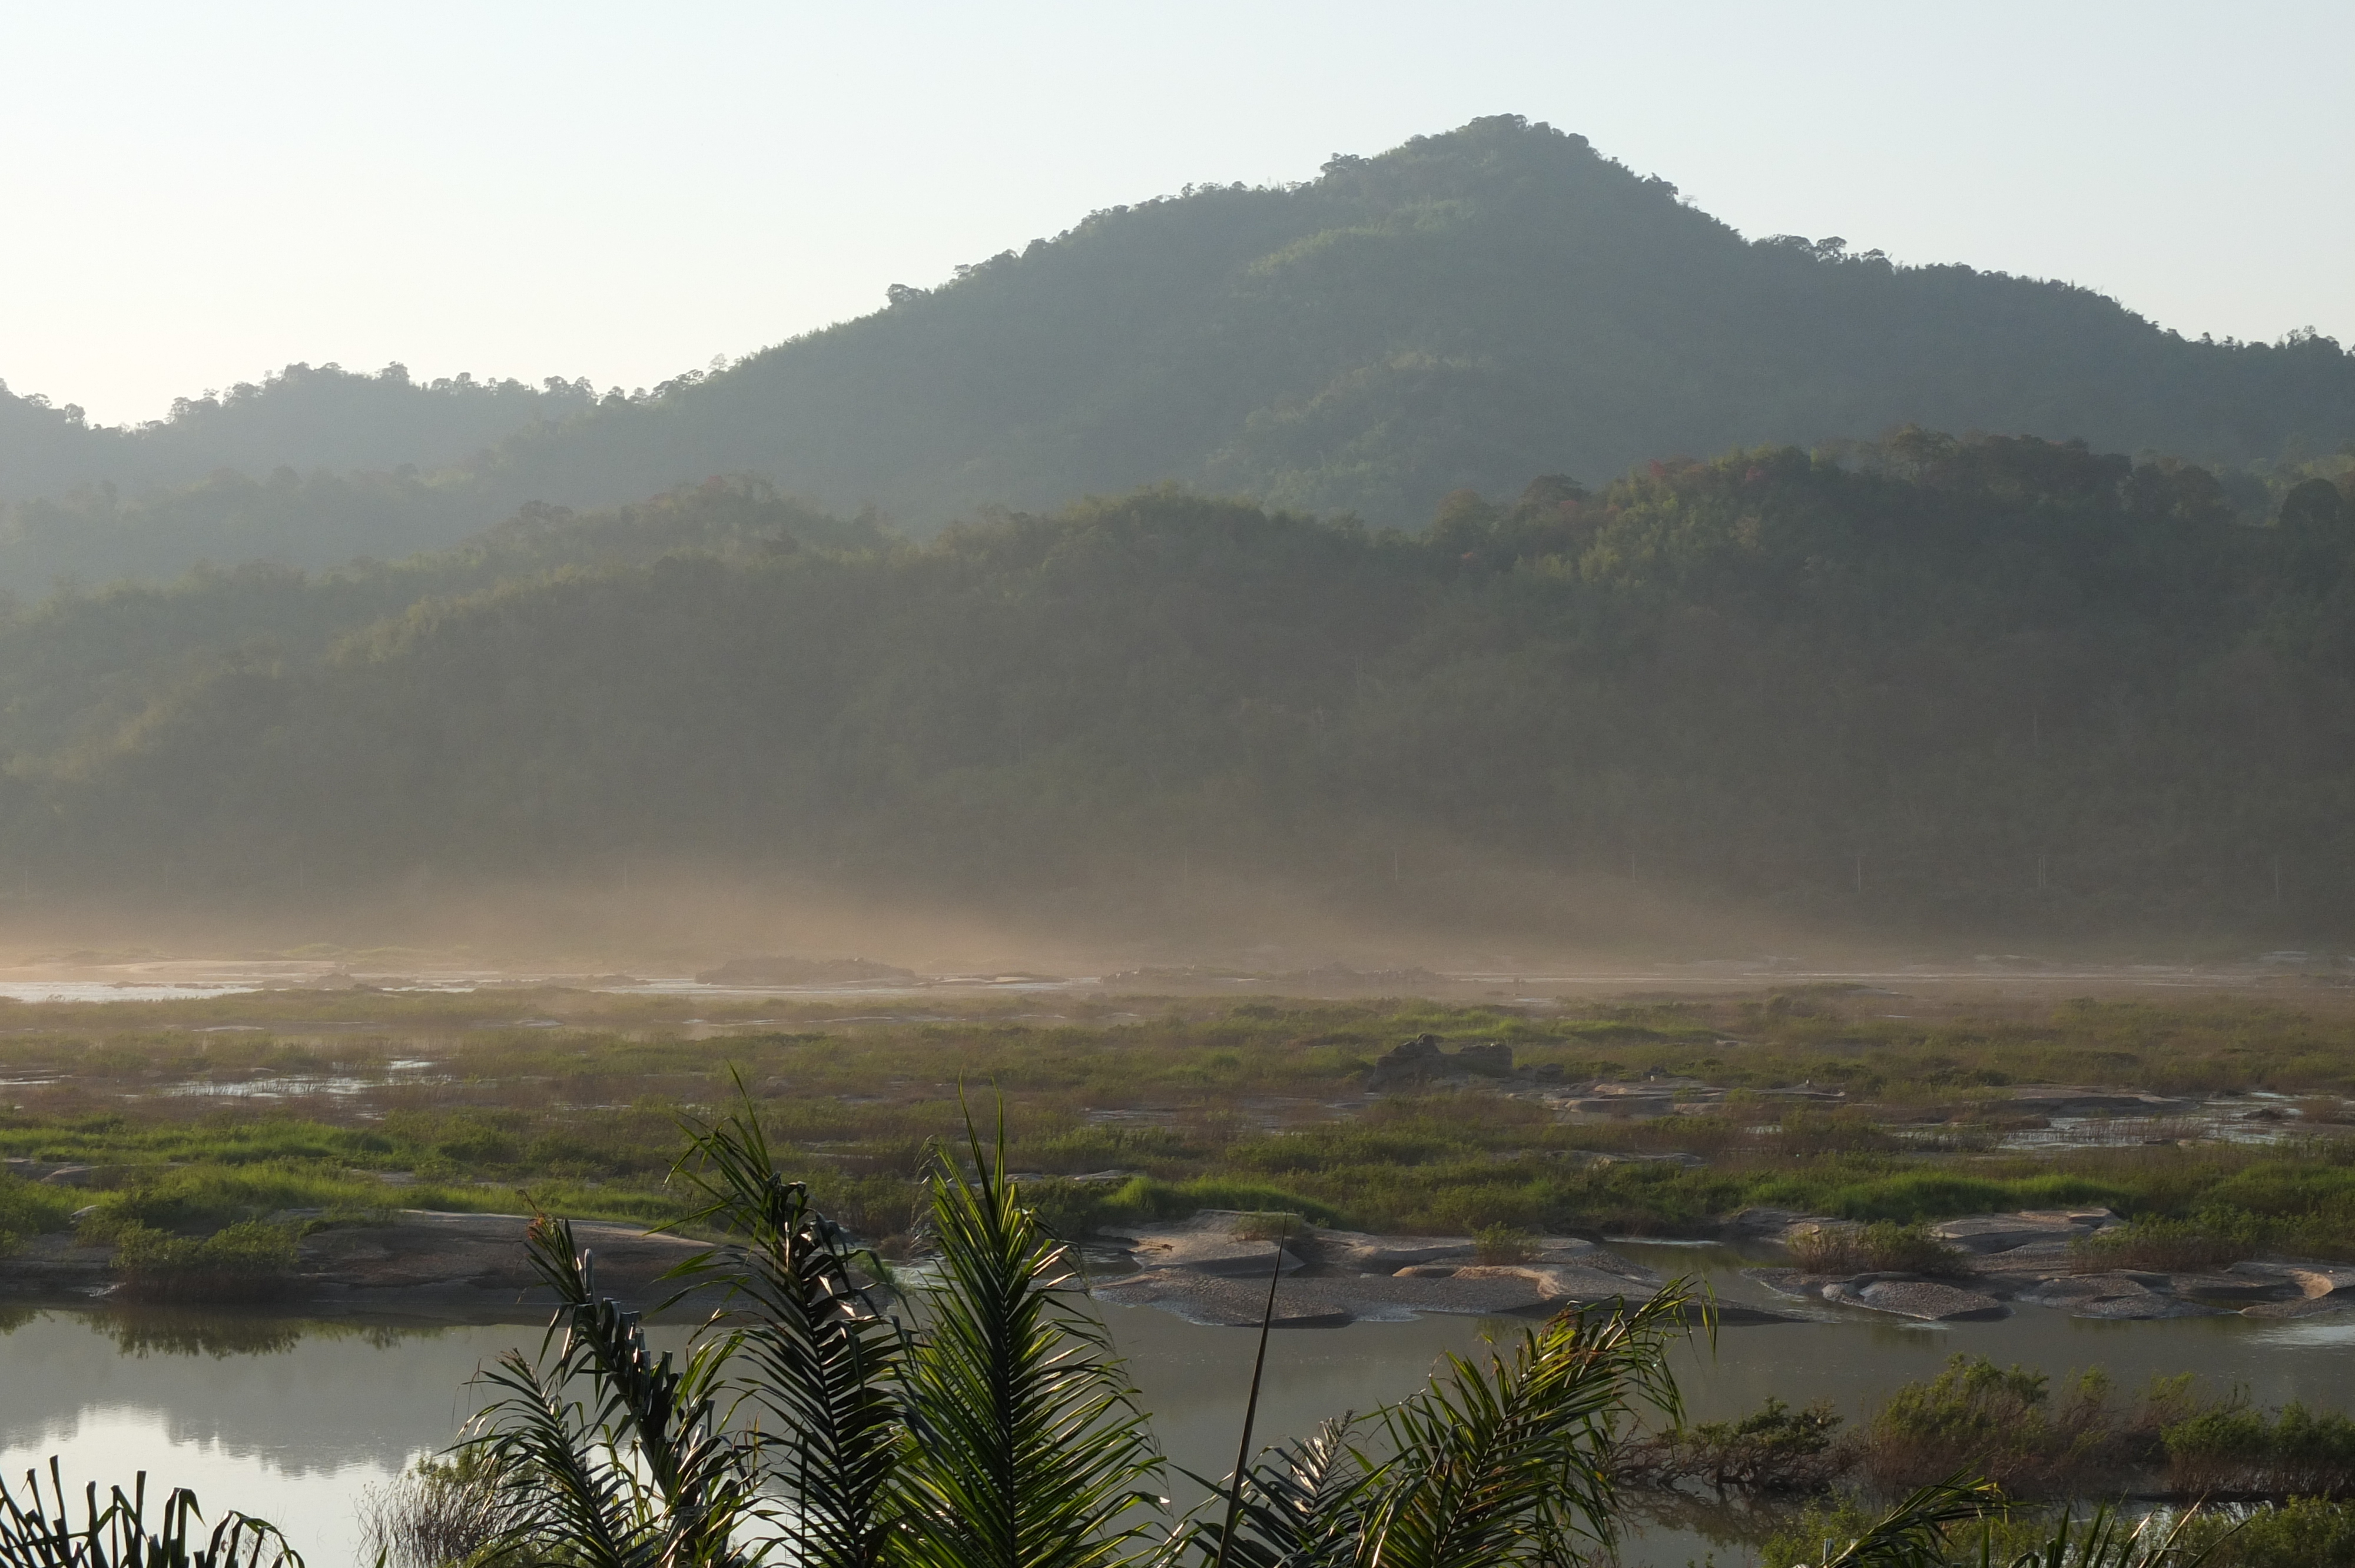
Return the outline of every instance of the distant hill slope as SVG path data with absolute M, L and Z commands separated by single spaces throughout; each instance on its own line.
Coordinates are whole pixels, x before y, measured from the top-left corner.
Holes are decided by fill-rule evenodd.
M 2355 463 L 2296 486 L 2272 527 L 2240 524 L 2204 470 L 2021 439 L 1960 441 L 1912 429 L 1834 463 L 1791 448 L 1646 466 L 1597 493 L 1546 478 L 1507 504 L 1459 491 L 1412 537 L 1156 490 L 891 546 L 751 492 L 701 489 L 625 515 L 527 520 L 499 561 L 472 552 L 304 582 L 238 573 L 69 598 L 10 621 L 0 639 L 2 899 L 112 885 L 231 900 L 370 887 L 413 872 L 578 875 L 636 854 L 996 897 L 1245 868 L 1348 903 L 1481 897 L 1493 870 L 1708 894 L 1745 906 L 1897 928 L 2152 933 L 2355 931 Z M 240 645 L 240 627 L 280 628 L 269 646 Z
M 931 291 L 894 287 L 889 308 L 636 397 L 590 401 L 585 387 L 416 387 L 307 371 L 132 434 L 80 430 L 57 411 L 0 397 L 0 583 L 36 589 L 58 576 L 170 575 L 200 559 L 328 564 L 360 553 L 389 557 L 454 542 L 531 500 L 601 507 L 722 473 L 755 474 L 837 512 L 870 503 L 918 535 L 993 503 L 1036 510 L 1167 481 L 1278 506 L 1414 526 L 1453 489 L 1509 492 L 1537 471 L 1599 478 L 1661 455 L 1874 435 L 1900 424 L 2087 440 L 2101 450 L 2168 452 L 2215 467 L 2334 450 L 2355 434 L 2355 360 L 2327 338 L 2294 337 L 2275 345 L 2185 342 L 2089 290 L 1949 266 L 1897 267 L 1873 254 L 1785 238 L 1753 242 L 1564 132 L 1497 116 L 1372 157 L 1337 157 L 1317 180 L 1289 188 L 1214 187 L 1092 215 L 1066 234 L 986 260 Z M 62 485 L 112 475 L 123 493 L 61 500 Z
M 870 503 L 919 531 L 987 503 L 1031 508 L 1169 480 L 1274 504 L 1411 525 L 1454 488 L 1508 489 L 1534 471 L 1603 477 L 1663 454 L 1875 435 L 1898 424 L 2084 439 L 2105 450 L 2160 450 L 2213 464 L 2272 459 L 2292 442 L 2328 451 L 2355 434 L 2355 360 L 2324 338 L 2266 345 L 2184 342 L 2089 290 L 1949 266 L 1911 267 L 1789 238 L 1753 243 L 1572 135 L 1499 116 L 1369 158 L 1337 158 L 1316 182 L 1287 189 L 1213 188 L 1094 215 L 1066 235 L 995 258 L 873 315 L 786 344 L 657 401 L 602 408 L 580 421 L 520 438 L 500 455 L 535 491 L 591 496 L 739 469 L 762 472 L 828 505 Z
M 274 471 L 441 469 L 462 463 L 534 424 L 577 415 L 593 405 L 597 397 L 586 383 L 479 382 L 467 376 L 419 384 L 399 365 L 370 375 L 297 364 L 256 383 L 176 402 L 168 418 L 133 427 L 93 426 L 77 406 L 56 407 L 38 393 L 17 395 L 0 384 L 0 502 L 62 495 L 79 487 L 109 485 L 132 493 L 187 483 L 223 470 L 266 477 Z
M 764 560 L 805 548 L 871 549 L 888 543 L 870 524 L 823 516 L 753 481 L 711 481 L 628 506 L 584 514 L 533 503 L 462 547 L 389 563 L 366 562 L 315 574 L 264 562 L 198 569 L 164 585 L 124 583 L 56 594 L 36 607 L 0 616 L 0 766 L 21 776 L 61 768 L 128 745 L 144 726 L 195 698 L 211 683 L 243 674 L 309 669 L 342 639 L 418 607 L 568 573 L 608 571 L 666 558 Z

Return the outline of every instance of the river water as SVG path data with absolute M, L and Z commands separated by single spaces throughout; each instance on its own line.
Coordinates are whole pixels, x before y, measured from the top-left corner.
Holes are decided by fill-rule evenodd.
M 0 1475 L 15 1477 L 50 1454 L 61 1456 L 69 1485 L 150 1469 L 152 1485 L 192 1485 L 210 1510 L 231 1504 L 277 1520 L 317 1568 L 342 1568 L 357 1560 L 356 1502 L 421 1455 L 438 1449 L 487 1396 L 467 1382 L 507 1348 L 538 1340 L 530 1325 L 321 1322 L 194 1313 L 55 1308 L 0 1314 Z M 2034 1308 L 2002 1321 L 1923 1328 L 1827 1309 L 1822 1320 L 1727 1329 L 1679 1353 L 1680 1377 L 1695 1414 L 1706 1418 L 1748 1411 L 1771 1393 L 1796 1404 L 1827 1396 L 1852 1415 L 1964 1351 L 2054 1373 L 2101 1364 L 2126 1392 L 2157 1376 L 2193 1371 L 2217 1393 L 2239 1384 L 2262 1406 L 2299 1399 L 2312 1405 L 2355 1411 L 2355 1319 L 2262 1323 L 2231 1317 L 2141 1323 L 2082 1321 Z M 1443 1352 L 1480 1353 L 1487 1337 L 1524 1331 L 1525 1322 L 1434 1318 L 1273 1335 L 1258 1427 L 1262 1441 L 1308 1431 L 1324 1415 L 1367 1408 L 1412 1391 Z M 1105 1316 L 1173 1462 L 1203 1474 L 1223 1474 L 1233 1459 L 1255 1338 L 1250 1331 L 1199 1327 L 1152 1308 L 1105 1308 Z M 1773 1302 L 1735 1271 L 1742 1260 L 1721 1249 L 1631 1245 L 1623 1250 L 1666 1273 L 1696 1273 L 1729 1299 Z M 1627 1563 L 1674 1568 L 1712 1552 L 1721 1566 L 1747 1561 L 1741 1546 L 1709 1539 L 1686 1522 L 1646 1528 L 1627 1545 Z

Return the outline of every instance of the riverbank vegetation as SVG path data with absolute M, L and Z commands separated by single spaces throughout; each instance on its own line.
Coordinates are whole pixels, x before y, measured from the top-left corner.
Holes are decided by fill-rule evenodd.
M 1642 1308 L 1565 1313 L 1474 1358 L 1446 1357 L 1423 1390 L 1365 1417 L 1337 1417 L 1308 1436 L 1256 1448 L 1246 1414 L 1237 1467 L 1199 1508 L 1173 1520 L 1159 1489 L 1166 1464 L 1102 1328 L 1075 1291 L 1071 1255 L 1023 1202 L 1004 1156 L 974 1135 L 927 1160 L 930 1268 L 898 1279 L 847 1241 L 775 1164 L 755 1106 L 697 1128 L 678 1173 L 719 1243 L 675 1274 L 726 1287 L 727 1308 L 705 1323 L 684 1355 L 651 1356 L 638 1316 L 599 1296 L 566 1222 L 540 1217 L 527 1245 L 559 1306 L 538 1352 L 510 1351 L 487 1380 L 497 1396 L 464 1435 L 459 1462 L 428 1467 L 371 1516 L 378 1562 L 496 1563 L 729 1564 L 785 1550 L 817 1568 L 1146 1568 L 1149 1565 L 1382 1563 L 1399 1568 L 1490 1568 L 1609 1560 L 1624 1517 L 1620 1456 L 1639 1414 L 1680 1427 L 1681 1401 L 1666 1351 L 1689 1330 L 1690 1296 L 1673 1287 Z M 1934 1568 L 1988 1554 L 2007 1499 L 1993 1483 L 1948 1480 L 1908 1492 L 1892 1509 L 1825 1539 L 1826 1568 Z M 2127 1531 L 2104 1513 L 2083 1527 L 2063 1517 L 2025 1563 L 2057 1568 L 2188 1568 L 2200 1559 L 2177 1550 L 2191 1519 Z M 76 1528 L 0 1492 L 0 1565 L 115 1564 L 127 1500 Z M 1772 1410 L 1708 1439 L 1817 1452 L 1825 1418 Z M 244 1564 L 300 1563 L 263 1525 Z
M 1884 1500 L 1965 1472 L 1987 1478 L 2017 1502 L 2063 1501 L 2131 1494 L 2147 1501 L 2283 1502 L 2301 1499 L 2355 1502 L 2355 1420 L 2294 1403 L 2271 1412 L 2253 1407 L 2241 1391 L 2203 1389 L 2193 1372 L 2161 1378 L 2138 1392 L 2122 1393 L 2098 1366 L 2062 1378 L 1958 1352 L 1935 1377 L 1903 1386 L 1851 1425 L 1828 1404 L 1797 1410 L 1773 1397 L 1746 1417 L 1659 1430 L 1625 1444 L 1616 1462 L 1623 1478 L 1657 1487 L 1706 1489 L 1721 1495 L 1794 1496 L 1850 1489 Z
M 805 1562 L 939 1568 L 1018 1561 L 1076 1567 L 1354 1562 L 1377 1540 L 1384 1560 L 1433 1568 L 1604 1558 L 1625 1523 L 1656 1511 L 1642 1487 L 1779 1499 L 1817 1498 L 1762 1545 L 1764 1563 L 1934 1568 L 1988 1561 L 2090 1568 L 2334 1564 L 2355 1532 L 2355 1421 L 2294 1404 L 2268 1412 L 2173 1377 L 2123 1399 L 2097 1370 L 2062 1381 L 1959 1355 L 1935 1378 L 1902 1388 L 1849 1433 L 1828 1405 L 1795 1411 L 1776 1401 L 1741 1419 L 1688 1425 L 1665 1353 L 1691 1332 L 1691 1299 L 1674 1286 L 1644 1308 L 1571 1312 L 1468 1359 L 1445 1358 L 1425 1389 L 1397 1404 L 1268 1447 L 1188 1516 L 1167 1517 L 1148 1421 L 1072 1283 L 1071 1259 L 996 1148 L 965 1139 L 925 1152 L 925 1267 L 896 1275 L 813 1206 L 809 1189 L 780 1167 L 761 1106 L 748 1099 L 719 1123 L 689 1121 L 690 1146 L 673 1169 L 688 1221 L 716 1245 L 674 1277 L 726 1288 L 725 1305 L 684 1355 L 650 1356 L 638 1317 L 599 1297 L 567 1223 L 543 1215 L 527 1241 L 536 1267 L 560 1304 L 540 1352 L 511 1352 L 490 1381 L 496 1396 L 451 1460 L 426 1465 L 370 1505 L 371 1551 L 413 1567 L 552 1561 L 719 1563 L 783 1530 Z M 161 1284 L 287 1263 L 285 1233 L 249 1222 L 197 1243 L 133 1225 L 118 1236 L 139 1280 Z M 2083 1521 L 2044 1506 L 2128 1492 L 2179 1504 L 2133 1529 L 2106 1512 Z M 33 1552 L 23 1511 L 0 1520 L 0 1565 L 48 1563 Z
M 1056 998 L 1054 1017 L 1029 1002 L 926 1003 L 922 1014 L 844 1013 L 841 1001 L 676 1000 L 564 991 L 389 997 L 291 992 L 104 1009 L 0 1006 L 27 1025 L 0 1033 L 0 1231 L 26 1237 L 79 1227 L 93 1242 L 131 1225 L 197 1236 L 244 1221 L 352 1222 L 392 1207 L 563 1213 L 659 1224 L 686 1214 L 667 1178 L 678 1118 L 725 1100 L 741 1074 L 787 1164 L 847 1224 L 877 1243 L 905 1234 L 915 1212 L 923 1148 L 958 1127 L 960 1088 L 993 1087 L 1007 1104 L 1008 1152 L 1045 1213 L 1068 1233 L 1214 1207 L 1295 1213 L 1312 1222 L 1384 1231 L 1706 1235 L 1725 1214 L 1762 1205 L 1867 1222 L 1817 1245 L 1868 1251 L 1881 1267 L 1937 1266 L 1913 1225 L 1964 1213 L 2069 1205 L 2109 1206 L 2134 1222 L 2087 1246 L 2082 1267 L 2209 1267 L 2272 1250 L 2339 1258 L 2355 1234 L 2355 1146 L 2341 1120 L 2309 1113 L 2355 1092 L 2355 1016 L 2246 1001 L 2014 1005 L 1985 1012 L 1911 1001 L 1897 1019 L 1885 994 L 1837 990 L 1625 1005 Z M 1368 1092 L 1368 1069 L 1391 1044 L 1427 1033 L 1455 1046 L 1504 1044 L 1515 1065 Z M 2175 1096 L 2159 1112 L 2085 1118 L 2059 1128 L 2016 1089 L 2056 1079 Z

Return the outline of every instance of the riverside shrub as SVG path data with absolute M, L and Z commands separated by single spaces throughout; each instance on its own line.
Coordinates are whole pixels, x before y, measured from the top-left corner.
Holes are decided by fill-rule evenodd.
M 206 1238 L 174 1236 L 142 1224 L 128 1224 L 116 1233 L 115 1266 L 125 1294 L 136 1297 L 169 1295 L 179 1299 L 228 1300 L 262 1299 L 279 1294 L 290 1281 L 298 1262 L 297 1241 L 292 1230 L 261 1221 L 236 1223 Z
M 1824 1227 L 1801 1234 L 1790 1243 L 1789 1251 L 1806 1271 L 1814 1274 L 1891 1272 L 1949 1275 L 1963 1272 L 1965 1261 L 1963 1253 L 1929 1233 L 1924 1226 L 1879 1222 L 1856 1229 Z

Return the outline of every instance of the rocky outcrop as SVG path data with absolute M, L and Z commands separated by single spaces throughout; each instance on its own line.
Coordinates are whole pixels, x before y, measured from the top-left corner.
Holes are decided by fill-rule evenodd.
M 1828 1301 L 1925 1321 L 1941 1321 L 1991 1319 L 2009 1316 L 2009 1308 L 1993 1296 L 1911 1276 L 1885 1277 L 1865 1276 L 1824 1286 L 1820 1294 Z
M 525 1245 L 527 1216 L 398 1211 L 382 1223 L 335 1225 L 301 1238 L 295 1272 L 272 1286 L 268 1299 L 311 1311 L 390 1311 L 527 1321 L 544 1314 L 551 1300 L 530 1266 Z M 619 1224 L 575 1221 L 574 1240 L 593 1255 L 596 1287 L 634 1308 L 648 1308 L 668 1298 L 676 1289 L 660 1277 L 706 1244 Z M 36 1237 L 0 1267 L 0 1293 L 47 1298 L 107 1297 L 116 1287 L 111 1246 L 80 1245 L 69 1234 Z
M 2056 1245 L 2064 1248 L 2073 1242 L 2121 1223 L 2116 1215 L 2107 1209 L 2068 1209 L 1974 1215 L 1943 1221 L 1927 1227 L 1934 1236 L 1969 1254 L 1983 1255 L 2014 1252 L 2022 1247 Z
M 1291 1273 L 1304 1266 L 1304 1260 L 1288 1244 L 1280 1247 L 1276 1236 L 1252 1234 L 1261 1229 L 1256 1217 L 1222 1212 L 1201 1214 L 1174 1226 L 1156 1227 L 1132 1239 L 1130 1251 L 1140 1269 L 1179 1268 L 1217 1276 L 1251 1276 L 1264 1280 L 1273 1268 Z
M 1281 1255 L 1262 1217 L 1212 1210 L 1175 1224 L 1137 1227 L 1120 1238 L 1138 1271 L 1092 1282 L 1093 1295 L 1114 1304 L 1156 1307 L 1206 1325 L 1256 1326 L 1267 1306 L 1272 1275 L 1275 1283 L 1274 1327 L 1329 1327 L 1357 1320 L 1394 1320 L 1427 1313 L 1487 1316 L 1545 1315 L 1572 1307 L 1649 1300 L 1664 1285 L 1659 1276 L 1593 1243 L 1568 1237 L 1532 1238 L 1516 1260 L 1482 1263 L 1472 1237 L 1396 1237 L 1306 1227 L 1287 1238 Z M 1777 1321 L 1775 1314 L 1736 1308 L 1721 1315 L 1721 1321 Z
M 400 1211 L 390 1224 L 336 1227 L 304 1237 L 301 1249 L 301 1294 L 317 1304 L 369 1307 L 431 1304 L 485 1308 L 545 1306 L 549 1298 L 530 1266 L 524 1241 L 530 1221 L 523 1216 Z M 646 1306 L 668 1294 L 658 1279 L 665 1271 L 705 1248 L 706 1244 L 619 1224 L 575 1221 L 574 1240 L 592 1255 L 597 1288 L 634 1307 Z
M 2005 1302 L 2063 1311 L 2076 1317 L 2107 1320 L 2158 1319 L 2240 1313 L 2252 1318 L 2299 1318 L 2355 1308 L 2355 1268 L 2267 1262 L 2243 1262 L 2218 1274 L 2086 1268 L 2087 1255 L 2073 1244 L 2122 1223 L 2106 1209 L 2069 1209 L 1965 1216 L 1927 1227 L 1964 1256 L 1951 1279 L 1893 1274 L 1808 1275 L 1791 1267 L 1760 1267 L 1744 1271 L 1769 1290 L 1797 1299 L 1817 1297 L 1834 1303 L 1940 1320 L 1948 1316 L 1998 1315 Z M 1759 1208 L 1735 1214 L 1724 1222 L 1729 1235 L 1789 1240 L 1806 1232 L 1847 1222 Z M 1982 1306 L 1956 1313 L 1936 1304 L 1957 1305 L 1941 1291 L 1975 1298 Z
M 1406 1041 L 1381 1056 L 1365 1072 L 1364 1086 L 1368 1090 L 1384 1090 L 1423 1084 L 1452 1076 L 1506 1077 L 1515 1070 L 1511 1045 L 1501 1043 L 1466 1044 L 1453 1054 L 1444 1051 L 1437 1035 L 1424 1033 Z

